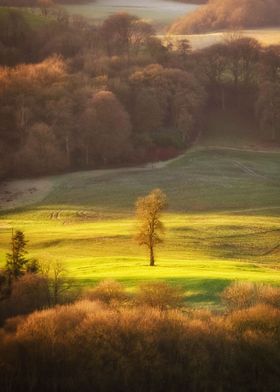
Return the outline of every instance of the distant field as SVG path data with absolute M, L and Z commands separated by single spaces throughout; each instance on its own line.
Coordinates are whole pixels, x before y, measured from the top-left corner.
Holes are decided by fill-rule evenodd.
M 43 200 L 39 201 L 34 192 L 33 205 L 21 209 L 6 211 L 2 192 L 2 211 L 0 221 L 0 259 L 3 263 L 8 246 L 12 227 L 24 230 L 29 240 L 30 255 L 43 260 L 60 260 L 77 285 L 89 285 L 103 279 L 117 279 L 133 290 L 140 282 L 161 279 L 184 286 L 189 302 L 201 305 L 218 304 L 218 293 L 233 280 L 247 280 L 280 285 L 279 243 L 280 235 L 280 152 L 261 152 L 253 151 L 256 147 L 249 144 L 249 135 L 241 141 L 242 148 L 252 151 L 233 150 L 238 147 L 228 139 L 228 146 L 210 146 L 207 142 L 208 135 L 201 139 L 200 144 L 181 157 L 166 164 L 156 164 L 138 168 L 92 171 L 45 178 L 38 181 L 30 180 L 28 190 L 32 193 L 37 186 Z M 169 209 L 163 218 L 166 228 L 166 242 L 157 252 L 157 267 L 149 268 L 145 251 L 134 243 L 135 222 L 133 216 L 135 199 L 156 187 L 160 187 L 168 194 Z M 14 182 L 13 194 L 8 195 L 28 203 L 18 182 Z M 212 144 L 218 144 L 218 138 L 212 136 Z M 28 188 L 28 179 L 24 183 Z
M 21 13 L 24 17 L 26 21 L 30 26 L 35 28 L 46 24 L 50 22 L 51 19 L 48 17 L 44 17 L 40 14 L 38 10 L 29 8 L 4 7 L 0 7 L 0 24 L 1 22 L 1 16 L 3 16 L 8 13 L 10 9 L 15 9 Z
M 226 39 L 229 33 L 225 32 L 216 32 L 214 33 L 197 34 L 189 35 L 176 35 L 160 36 L 163 40 L 168 41 L 170 40 L 174 42 L 184 39 L 188 39 L 192 45 L 193 49 L 201 49 L 214 44 L 221 42 Z M 267 28 L 252 30 L 244 30 L 239 33 L 244 36 L 248 36 L 257 39 L 261 44 L 266 45 L 271 45 L 280 44 L 280 27 L 276 28 Z
M 72 14 L 77 14 L 94 19 L 96 21 L 100 21 L 117 12 L 127 12 L 149 21 L 159 27 L 167 26 L 173 22 L 178 18 L 197 8 L 197 5 L 191 4 L 185 4 L 179 1 L 165 0 L 96 0 L 95 2 L 79 5 L 67 5 L 62 7 Z
M 169 25 L 171 21 L 177 18 L 184 13 L 189 12 L 198 6 L 195 5 L 165 0 L 145 1 L 139 6 L 138 2 L 126 0 L 118 0 L 114 3 L 113 0 L 99 0 L 93 3 L 78 5 L 72 5 L 62 6 L 71 14 L 79 14 L 98 22 L 103 20 L 110 15 L 117 12 L 124 11 L 138 16 L 156 25 L 161 32 L 157 35 L 165 42 L 177 42 L 178 40 L 187 39 L 191 42 L 193 49 L 200 49 L 222 41 L 228 36 L 229 32 L 218 32 L 201 34 L 185 35 L 164 35 L 165 27 Z M 252 30 L 245 30 L 239 33 L 254 38 L 264 45 L 269 45 L 280 44 L 280 27 L 274 28 L 267 28 Z M 22 13 L 31 27 L 37 27 L 48 23 L 52 20 L 51 17 L 43 17 L 40 13 L 38 9 L 22 8 L 15 8 Z M 6 14 L 11 7 L 0 7 L 0 21 L 2 15 Z

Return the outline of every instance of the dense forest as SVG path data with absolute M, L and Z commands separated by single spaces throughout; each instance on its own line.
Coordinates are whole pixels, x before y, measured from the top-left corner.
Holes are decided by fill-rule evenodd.
M 280 2 L 277 0 L 210 0 L 206 5 L 187 15 L 176 22 L 170 27 L 170 32 L 178 34 L 197 33 L 233 28 L 251 28 L 273 26 L 279 26 L 280 16 Z
M 274 142 L 279 141 L 280 63 L 280 46 L 262 48 L 254 39 L 232 36 L 225 42 L 200 51 L 192 51 L 187 40 L 165 46 L 155 36 L 151 26 L 135 17 L 127 14 L 117 14 L 110 17 L 98 28 L 81 17 L 71 17 L 60 11 L 38 27 L 32 28 L 20 12 L 12 10 L 1 15 L 0 38 L 0 94 L 1 176 L 18 176 L 39 175 L 69 170 L 95 168 L 100 166 L 131 164 L 170 157 L 192 144 L 203 128 L 203 113 L 213 105 L 223 111 L 232 106 L 257 121 L 256 138 Z

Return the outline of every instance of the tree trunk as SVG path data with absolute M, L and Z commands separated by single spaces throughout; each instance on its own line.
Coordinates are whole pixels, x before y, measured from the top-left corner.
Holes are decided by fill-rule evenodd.
M 223 85 L 221 88 L 221 99 L 222 105 L 222 109 L 224 112 L 226 108 L 225 101 L 225 93 Z
M 86 146 L 86 166 L 88 169 L 89 165 L 89 152 L 88 143 Z
M 155 266 L 154 251 L 153 247 L 151 245 L 150 250 L 150 266 Z
M 66 156 L 68 168 L 70 165 L 70 152 L 69 139 L 69 135 L 66 135 L 65 140 L 65 146 Z

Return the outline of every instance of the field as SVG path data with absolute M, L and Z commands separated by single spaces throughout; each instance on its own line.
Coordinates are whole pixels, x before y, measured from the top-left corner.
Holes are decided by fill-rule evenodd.
M 193 49 L 202 49 L 209 46 L 222 42 L 229 37 L 230 32 L 215 32 L 211 33 L 198 34 L 180 35 L 158 35 L 165 42 L 171 42 L 175 43 L 181 40 L 185 39 L 189 40 Z M 242 30 L 237 33 L 242 36 L 251 37 L 259 41 L 263 46 L 272 45 L 276 45 L 280 44 L 280 30 L 279 26 L 274 28 L 263 28 L 252 30 Z
M 164 43 L 171 42 L 175 43 L 181 40 L 186 39 L 190 41 L 191 45 L 194 50 L 201 49 L 212 45 L 221 42 L 226 39 L 231 32 L 217 32 L 200 34 L 180 35 L 165 34 L 166 29 L 171 23 L 182 15 L 195 9 L 197 5 L 178 3 L 173 1 L 159 0 L 152 2 L 148 0 L 141 3 L 141 6 L 137 5 L 137 2 L 116 1 L 112 3 L 112 0 L 102 0 L 93 3 L 78 5 L 67 5 L 62 7 L 70 14 L 76 14 L 84 16 L 98 23 L 114 13 L 124 11 L 138 16 L 146 20 L 151 23 L 156 27 L 157 35 Z M 257 39 L 263 45 L 276 45 L 280 43 L 280 27 L 268 28 L 246 30 L 240 31 L 239 34 Z M 22 8 L 17 8 L 24 16 L 27 22 L 31 27 L 36 28 L 48 23 L 53 19 L 49 16 L 44 18 L 38 9 Z M 8 11 L 9 7 L 0 7 L 0 22 L 1 20 L 1 15 L 5 15 Z
M 26 8 L 6 7 L 0 7 L 0 24 L 1 22 L 1 17 L 5 16 L 11 9 L 16 9 L 16 10 L 21 12 L 21 13 L 24 17 L 27 23 L 33 28 L 41 27 L 41 26 L 46 24 L 50 22 L 51 19 L 48 17 L 44 17 L 40 14 L 38 10 L 30 8 Z
M 93 3 L 77 5 L 65 5 L 64 8 L 71 14 L 78 14 L 93 19 L 98 22 L 103 20 L 114 13 L 119 12 L 127 12 L 146 20 L 154 24 L 161 29 L 172 23 L 178 18 L 187 13 L 196 9 L 198 7 L 193 4 L 186 4 L 170 0 L 141 0 L 141 3 L 137 0 L 97 0 Z
M 201 305 L 218 304 L 219 292 L 233 280 L 263 282 L 280 285 L 279 255 L 280 223 L 280 152 L 267 150 L 249 143 L 250 137 L 249 131 L 242 141 L 242 148 L 228 138 L 228 145 L 220 144 L 212 133 L 210 146 L 207 133 L 199 144 L 180 157 L 170 162 L 153 164 L 136 168 L 125 168 L 110 170 L 99 170 L 55 176 L 37 180 L 16 181 L 2 185 L 1 198 L 2 211 L 0 221 L 0 258 L 3 263 L 8 247 L 12 227 L 24 230 L 29 241 L 30 256 L 36 257 L 42 261 L 53 260 L 61 261 L 77 285 L 89 285 L 103 279 L 117 279 L 132 290 L 142 281 L 163 279 L 184 286 L 188 301 Z M 146 252 L 133 241 L 135 231 L 134 204 L 137 197 L 143 195 L 158 186 L 168 194 L 169 208 L 163 218 L 166 228 L 166 241 L 157 251 L 157 267 L 149 268 Z M 223 127 L 216 123 L 212 128 Z

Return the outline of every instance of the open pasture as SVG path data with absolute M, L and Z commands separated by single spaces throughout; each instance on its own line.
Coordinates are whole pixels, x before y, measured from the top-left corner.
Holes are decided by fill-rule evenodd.
M 141 3 L 137 0 L 96 0 L 96 1 L 78 5 L 66 5 L 62 7 L 72 14 L 78 14 L 92 19 L 98 22 L 117 12 L 126 12 L 137 16 L 161 28 L 166 27 L 180 17 L 196 9 L 198 5 L 182 3 L 178 1 L 166 0 L 141 0 Z
M 232 33 L 229 29 L 229 31 L 225 31 L 206 33 L 199 34 L 177 35 L 170 34 L 166 35 L 159 35 L 165 44 L 171 42 L 176 45 L 176 42 L 187 39 L 189 40 L 193 50 L 197 50 L 202 49 L 215 44 L 220 43 L 229 38 Z M 267 28 L 241 30 L 238 33 L 238 35 L 253 38 L 260 42 L 263 46 L 274 45 L 280 45 L 280 30 L 279 26 L 274 28 Z M 236 32 L 233 33 L 236 34 Z
M 132 290 L 142 281 L 163 279 L 183 286 L 191 302 L 202 304 L 218 303 L 218 293 L 232 280 L 241 280 L 280 284 L 279 258 L 280 220 L 280 153 L 232 150 L 225 148 L 203 148 L 191 150 L 181 157 L 166 164 L 155 164 L 144 167 L 74 173 L 48 178 L 49 186 L 47 194 L 42 195 L 43 199 L 35 204 L 20 208 L 9 210 L 2 204 L 0 227 L 0 255 L 2 264 L 8 247 L 12 227 L 24 230 L 29 241 L 30 255 L 43 261 L 58 260 L 64 264 L 68 275 L 79 285 L 87 286 L 100 280 L 109 278 L 119 280 Z M 136 223 L 133 216 L 135 199 L 159 186 L 168 196 L 169 208 L 163 218 L 166 228 L 166 241 L 156 252 L 157 264 L 155 268 L 148 267 L 147 253 L 133 241 Z

